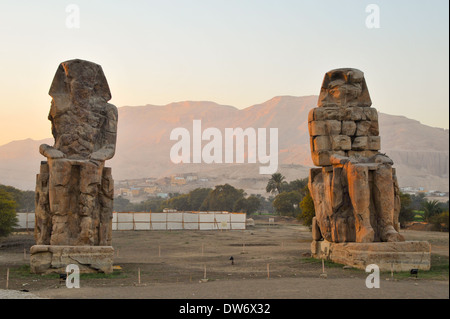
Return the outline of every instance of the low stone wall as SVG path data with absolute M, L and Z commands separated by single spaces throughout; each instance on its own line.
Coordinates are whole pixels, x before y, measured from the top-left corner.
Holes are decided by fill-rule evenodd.
M 356 243 L 333 243 L 325 241 L 313 241 L 311 245 L 312 257 L 320 259 L 324 259 L 356 268 L 365 270 L 368 265 L 372 264 L 376 264 L 381 271 L 409 271 L 412 269 L 429 270 L 431 265 L 431 246 L 428 242 L 422 241 L 390 242 Z
M 39 274 L 60 273 L 66 273 L 66 269 L 67 265 L 74 264 L 78 266 L 80 270 L 80 273 L 97 273 L 95 272 L 109 273 L 113 273 L 113 262 L 114 250 L 112 246 L 63 246 L 41 245 L 33 245 L 30 250 L 30 264 L 31 272 Z

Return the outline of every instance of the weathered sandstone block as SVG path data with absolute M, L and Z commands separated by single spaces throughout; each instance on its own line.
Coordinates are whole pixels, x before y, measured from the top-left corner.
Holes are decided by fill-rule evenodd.
M 369 129 L 371 128 L 372 124 L 370 121 L 358 121 L 357 124 L 356 136 L 368 136 L 369 134 Z
M 381 149 L 381 138 L 378 136 L 369 136 L 368 139 L 367 149 L 372 150 L 373 150 L 377 151 Z
M 343 135 L 332 135 L 331 138 L 331 149 L 334 151 L 342 151 L 351 150 L 352 148 L 351 138 L 349 136 Z
M 314 147 L 314 151 L 328 151 L 332 149 L 331 145 L 330 138 L 329 136 L 318 136 L 314 138 L 314 142 L 313 147 Z
M 113 273 L 112 263 L 113 264 L 114 249 L 110 246 L 67 246 L 45 245 L 33 245 L 30 250 L 30 264 L 31 272 L 41 274 L 57 273 L 61 274 L 66 272 L 66 266 L 70 264 L 74 264 L 78 266 L 80 270 L 80 273 L 93 273 L 97 272 L 108 273 Z
M 353 121 L 342 121 L 342 127 L 341 134 L 344 135 L 350 136 L 354 136 L 356 132 L 356 123 Z
M 341 131 L 341 121 L 335 120 L 327 120 L 329 121 L 325 121 L 326 127 L 326 135 L 339 135 Z
M 353 150 L 358 150 L 356 151 L 363 150 L 367 150 L 368 148 L 368 137 L 366 136 L 359 136 L 361 137 L 356 137 L 353 142 L 351 148 Z
M 403 242 L 377 243 L 334 243 L 326 241 L 312 241 L 311 248 L 312 257 L 332 261 L 336 263 L 347 265 L 359 269 L 365 270 L 368 265 L 375 264 L 380 268 L 380 271 L 409 271 L 412 269 L 429 270 L 431 266 L 431 245 L 427 242 L 422 241 L 416 242 L 407 241 Z
M 309 126 L 309 133 L 311 137 L 319 136 L 323 135 L 321 136 L 327 135 L 325 121 L 311 121 L 310 125 Z

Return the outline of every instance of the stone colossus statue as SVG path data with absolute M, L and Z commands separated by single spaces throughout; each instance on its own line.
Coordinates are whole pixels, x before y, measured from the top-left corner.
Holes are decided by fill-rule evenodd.
M 104 162 L 115 155 L 118 113 L 114 105 L 107 103 L 111 98 L 109 87 L 101 66 L 91 62 L 76 59 L 64 62 L 59 65 L 50 88 L 49 94 L 52 98 L 50 112 L 48 117 L 52 125 L 52 133 L 55 141 L 53 146 L 45 144 L 41 145 L 39 151 L 48 160 L 41 163 L 40 174 L 37 175 L 36 196 L 36 218 L 35 237 L 37 245 L 63 245 L 100 246 L 111 245 L 113 190 L 113 181 L 110 168 L 105 167 Z

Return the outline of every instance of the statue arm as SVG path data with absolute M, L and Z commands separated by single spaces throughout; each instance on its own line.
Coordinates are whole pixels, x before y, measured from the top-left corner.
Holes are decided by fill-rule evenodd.
M 330 156 L 330 161 L 332 165 L 344 165 L 350 161 L 350 158 L 348 157 L 335 154 L 334 154 Z
M 111 159 L 115 154 L 115 145 L 113 144 L 109 144 L 104 146 L 103 147 L 90 155 L 90 159 L 99 161 L 103 161 Z
M 380 153 L 373 157 L 374 162 L 376 163 L 392 165 L 394 164 L 392 159 L 387 156 L 387 155 Z
M 103 145 L 100 149 L 96 151 L 91 154 L 90 159 L 99 161 L 103 161 L 111 159 L 115 154 L 115 150 L 117 134 L 117 126 L 118 112 L 116 107 L 111 104 L 107 104 L 107 120 L 104 129 L 105 130 L 104 135 Z
M 65 156 L 65 154 L 59 150 L 53 147 L 46 144 L 42 144 L 39 148 L 39 152 L 44 156 L 48 158 L 55 159 L 64 158 Z

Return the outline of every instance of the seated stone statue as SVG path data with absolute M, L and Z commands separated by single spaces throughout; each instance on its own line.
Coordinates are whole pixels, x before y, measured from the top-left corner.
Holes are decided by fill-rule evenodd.
M 392 160 L 379 152 L 381 147 L 380 142 L 377 111 L 373 108 L 363 72 L 355 69 L 344 68 L 330 71 L 325 76 L 321 89 L 318 106 L 310 111 L 308 122 L 310 137 L 312 158 L 315 165 L 322 167 L 310 169 L 309 189 L 314 202 L 316 215 L 313 221 L 313 240 L 319 240 L 323 238 L 331 242 L 370 242 L 379 241 L 388 242 L 405 240 L 398 232 L 398 215 L 400 210 L 399 189 Z
M 61 63 L 57 70 L 49 92 L 52 99 L 49 118 L 52 124 L 52 133 L 55 140 L 54 146 L 44 144 L 40 146 L 39 152 L 48 159 L 42 163 L 40 173 L 37 177 L 36 196 L 36 220 L 35 235 L 37 244 L 50 245 L 81 245 L 86 246 L 111 245 L 113 188 L 113 181 L 110 168 L 104 167 L 104 162 L 114 156 L 117 130 L 117 109 L 114 105 L 107 103 L 111 98 L 110 90 L 101 66 L 91 62 L 80 60 L 72 60 Z

